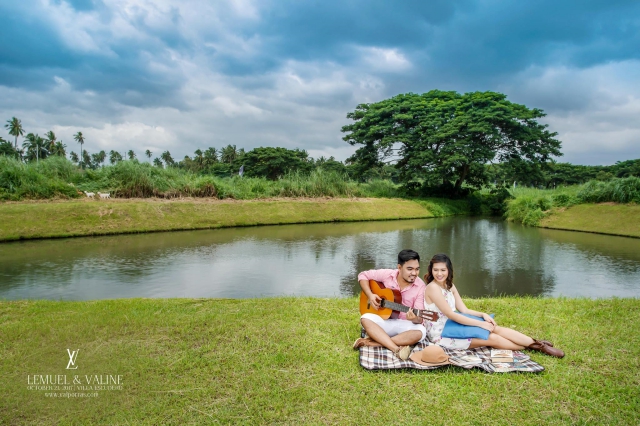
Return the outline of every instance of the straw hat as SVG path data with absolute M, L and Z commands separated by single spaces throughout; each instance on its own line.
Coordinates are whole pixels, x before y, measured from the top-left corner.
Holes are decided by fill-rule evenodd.
M 441 347 L 437 345 L 430 345 L 423 350 L 418 352 L 413 353 L 410 357 L 411 360 L 421 365 L 428 366 L 437 366 L 451 364 L 449 361 L 449 358 Z

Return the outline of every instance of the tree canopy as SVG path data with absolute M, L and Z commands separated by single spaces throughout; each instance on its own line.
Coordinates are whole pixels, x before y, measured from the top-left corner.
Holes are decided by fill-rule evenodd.
M 343 127 L 344 140 L 353 145 L 362 145 L 349 160 L 361 176 L 370 170 L 382 167 L 385 162 L 393 162 L 398 170 L 398 180 L 408 187 L 450 187 L 455 192 L 459 192 L 464 184 L 478 188 L 488 181 L 485 165 L 491 162 L 503 162 L 517 160 L 524 163 L 539 164 L 547 162 L 554 156 L 560 156 L 561 142 L 555 138 L 556 134 L 547 130 L 547 126 L 536 121 L 545 116 L 542 110 L 513 103 L 507 100 L 505 95 L 494 92 L 475 92 L 462 94 L 452 91 L 435 90 L 422 94 L 407 93 L 376 103 L 358 105 L 356 110 L 346 115 L 355 122 Z
M 274 180 L 288 172 L 298 170 L 302 172 L 310 172 L 314 167 L 313 160 L 309 158 L 308 153 L 304 150 L 295 149 L 295 151 L 280 147 L 259 147 L 244 153 L 239 159 L 243 163 L 246 177 L 265 177 L 268 179 Z

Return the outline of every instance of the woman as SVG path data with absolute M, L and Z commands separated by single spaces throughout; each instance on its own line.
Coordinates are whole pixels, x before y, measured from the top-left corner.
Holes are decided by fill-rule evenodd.
M 427 273 L 424 277 L 427 284 L 424 296 L 424 306 L 426 310 L 436 311 L 441 314 L 439 319 L 434 322 L 426 321 L 427 337 L 431 342 L 448 349 L 466 349 L 487 346 L 499 349 L 521 350 L 526 348 L 539 351 L 549 355 L 561 358 L 565 356 L 561 349 L 554 348 L 552 342 L 534 339 L 512 329 L 499 326 L 488 314 L 468 309 L 462 300 L 453 282 L 453 269 L 451 261 L 446 254 L 437 254 L 430 261 Z M 484 340 L 478 338 L 458 339 L 446 338 L 441 336 L 447 318 L 464 325 L 477 326 L 485 329 L 490 332 L 488 339 Z M 462 313 L 482 317 L 483 321 L 476 320 L 460 314 Z

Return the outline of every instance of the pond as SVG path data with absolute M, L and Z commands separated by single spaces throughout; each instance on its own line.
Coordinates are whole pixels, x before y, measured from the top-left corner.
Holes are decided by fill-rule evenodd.
M 456 285 L 463 296 L 529 295 L 580 297 L 640 297 L 640 239 L 526 227 L 490 218 L 457 217 L 436 219 L 273 226 L 18 242 L 0 244 L 0 299 L 28 299 L 85 300 L 140 297 L 155 298 L 183 297 L 243 298 L 277 296 L 330 296 L 349 297 L 360 293 L 356 278 L 359 271 L 376 268 L 396 268 L 398 251 L 410 247 L 422 255 L 422 274 L 434 253 L 448 253 L 453 261 Z

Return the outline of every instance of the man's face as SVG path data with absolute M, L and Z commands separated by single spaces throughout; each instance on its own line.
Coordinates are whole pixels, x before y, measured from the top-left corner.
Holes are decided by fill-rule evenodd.
M 420 270 L 419 263 L 417 260 L 409 260 L 402 265 L 398 264 L 398 268 L 400 272 L 399 274 L 406 282 L 410 283 L 414 283 L 419 274 Z

